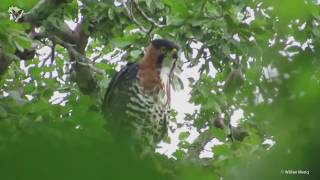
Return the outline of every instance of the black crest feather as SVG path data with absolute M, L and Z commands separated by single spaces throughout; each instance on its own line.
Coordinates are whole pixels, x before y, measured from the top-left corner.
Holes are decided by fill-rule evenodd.
M 178 45 L 177 45 L 173 42 L 168 40 L 162 39 L 156 39 L 151 42 L 151 43 L 158 48 L 163 47 L 167 48 L 168 49 L 172 49 L 176 48 L 174 49 L 179 49 Z

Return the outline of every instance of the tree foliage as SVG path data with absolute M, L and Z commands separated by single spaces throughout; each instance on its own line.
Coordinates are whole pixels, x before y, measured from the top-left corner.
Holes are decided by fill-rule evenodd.
M 309 0 L 283 1 L 265 0 L 132 0 L 123 1 L 103 0 L 52 0 L 34 1 L 2 0 L 0 8 L 0 179 L 181 179 L 185 180 L 212 179 L 286 179 L 305 178 L 316 179 L 320 177 L 318 169 L 320 160 L 317 155 L 320 149 L 318 130 L 320 113 L 318 107 L 320 100 L 320 27 L 320 8 L 316 1 Z M 134 62 L 141 58 L 144 50 L 150 40 L 158 37 L 173 40 L 181 46 L 179 70 L 183 72 L 187 68 L 199 68 L 196 78 L 189 78 L 189 86 L 191 90 L 190 102 L 199 107 L 196 111 L 186 114 L 183 121 L 176 121 L 176 112 L 172 112 L 173 132 L 183 126 L 196 129 L 200 135 L 192 142 L 187 140 L 190 135 L 190 131 L 182 131 L 179 136 L 179 145 L 172 158 L 157 154 L 150 158 L 140 159 L 131 155 L 125 149 L 118 147 L 104 127 L 105 121 L 100 112 L 101 100 L 111 77 L 117 69 L 127 62 Z M 212 147 L 213 158 L 199 158 L 200 154 L 212 139 L 220 142 Z M 231 118 L 236 110 L 242 110 L 243 114 L 237 127 L 230 125 Z M 299 170 L 308 171 L 308 175 L 298 175 L 288 174 L 285 170 Z M 276 145 L 266 144 L 272 140 Z

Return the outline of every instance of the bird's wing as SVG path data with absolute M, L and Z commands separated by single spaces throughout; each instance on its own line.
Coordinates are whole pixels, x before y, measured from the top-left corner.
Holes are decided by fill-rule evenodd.
M 129 87 L 133 80 L 136 76 L 138 69 L 138 65 L 135 63 L 127 63 L 127 65 L 120 70 L 120 71 L 115 74 L 110 83 L 107 89 L 103 102 L 103 110 L 108 109 L 107 105 L 108 106 L 111 103 L 112 99 L 117 98 L 113 96 L 115 91 L 117 87 L 125 88 Z

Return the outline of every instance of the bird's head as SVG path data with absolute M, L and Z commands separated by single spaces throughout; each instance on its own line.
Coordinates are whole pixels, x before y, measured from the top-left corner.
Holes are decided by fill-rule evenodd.
M 157 68 L 158 69 L 168 68 L 171 69 L 178 57 L 178 51 L 179 47 L 174 43 L 168 40 L 162 39 L 156 39 L 152 41 L 151 42 L 149 46 L 146 50 L 142 63 L 147 66 L 150 67 L 152 66 Z
M 171 81 L 173 77 L 174 71 L 178 57 L 178 53 L 179 47 L 174 43 L 168 40 L 162 39 L 154 39 L 150 44 L 146 50 L 144 57 L 140 65 L 140 71 L 139 76 L 140 74 L 142 84 L 149 89 L 153 89 L 153 87 L 158 87 L 159 84 L 164 85 L 168 98 L 170 95 L 170 91 Z
M 167 80 L 172 76 L 175 65 L 178 58 L 178 53 L 179 47 L 173 42 L 168 40 L 162 39 L 156 39 L 150 42 L 150 44 L 146 51 L 144 58 L 143 64 L 144 64 L 150 67 L 151 66 L 155 67 L 160 73 L 161 79 L 163 83 L 167 83 Z
M 167 68 L 171 69 L 178 57 L 178 53 L 179 47 L 174 43 L 168 40 L 160 39 L 156 39 L 151 42 L 151 48 L 155 49 L 157 58 L 156 59 L 156 65 L 160 68 Z
M 170 85 L 171 87 L 171 80 L 173 76 L 173 72 L 176 65 L 176 62 L 178 58 L 178 53 L 179 47 L 174 43 L 168 40 L 162 39 L 156 39 L 151 42 L 151 48 L 155 49 L 157 55 L 156 56 L 156 66 L 160 72 L 160 77 L 163 83 L 166 84 L 166 85 L 168 89 Z

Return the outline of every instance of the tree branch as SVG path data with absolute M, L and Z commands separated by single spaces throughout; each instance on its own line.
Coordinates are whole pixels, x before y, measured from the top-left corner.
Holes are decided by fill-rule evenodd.
M 79 87 L 82 93 L 87 94 L 96 94 L 99 90 L 98 84 L 95 79 L 93 75 L 93 71 L 100 74 L 105 75 L 105 72 L 99 69 L 94 67 L 93 65 L 89 64 L 90 60 L 86 56 L 82 54 L 77 50 L 76 51 L 77 46 L 64 41 L 57 37 L 51 35 L 50 37 L 49 35 L 49 39 L 55 43 L 59 44 L 65 48 L 66 48 L 69 53 L 71 61 L 74 61 L 73 67 L 76 73 L 76 75 L 74 79 L 77 84 Z
M 70 2 L 70 0 L 40 0 L 31 10 L 23 15 L 18 21 L 21 22 L 25 22 L 38 26 L 40 25 L 42 20 L 44 20 L 57 8 L 63 4 L 66 3 Z
M 122 0 L 121 3 L 126 11 L 128 15 L 134 22 L 135 23 L 139 26 L 139 27 L 144 33 L 148 33 L 150 31 L 142 25 L 134 16 L 132 12 L 129 8 L 124 0 Z
M 161 28 L 166 26 L 157 22 L 146 14 L 135 1 L 132 1 L 133 4 L 138 11 L 141 15 L 143 17 L 148 21 L 150 22 L 155 26 Z
M 199 159 L 199 156 L 205 145 L 214 138 L 213 134 L 211 133 L 210 128 L 209 129 L 202 133 L 200 133 L 200 134 L 192 144 L 190 148 L 188 150 L 188 158 L 195 160 L 195 159 Z

